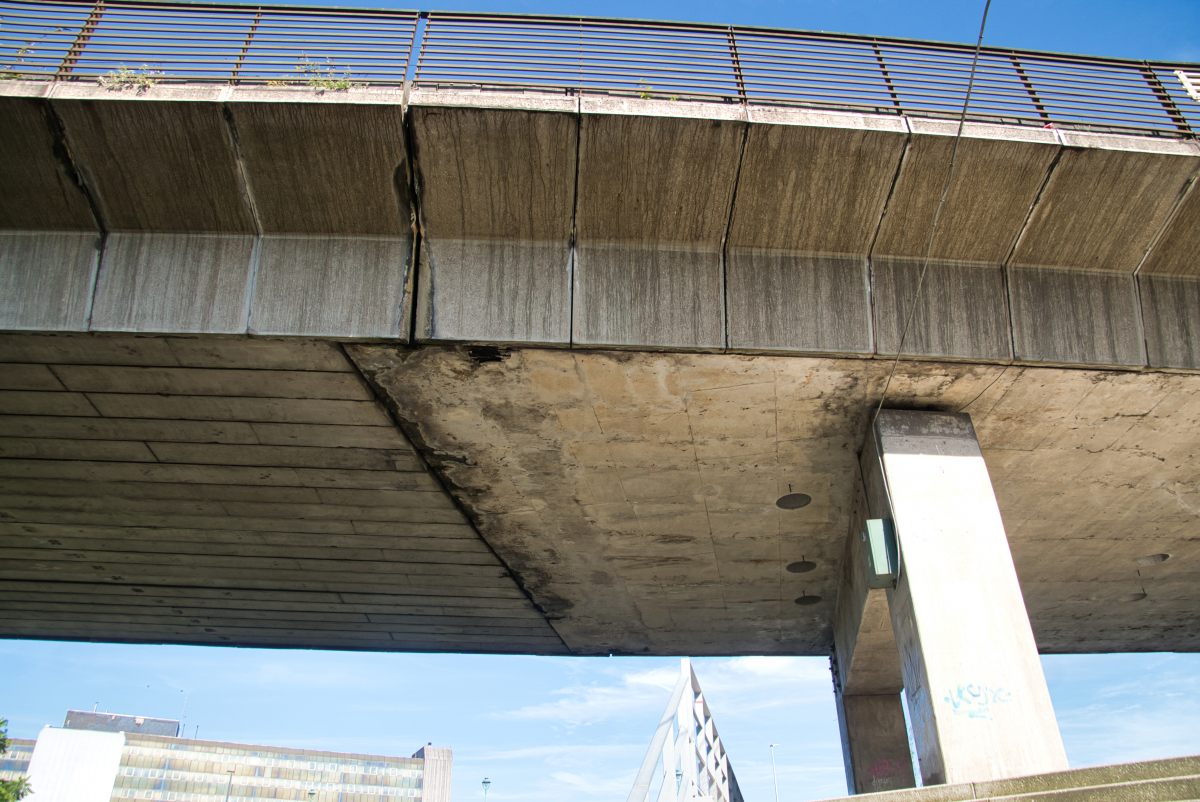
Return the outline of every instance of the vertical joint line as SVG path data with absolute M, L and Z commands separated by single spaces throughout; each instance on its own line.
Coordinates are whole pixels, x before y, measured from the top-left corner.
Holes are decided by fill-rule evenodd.
M 724 350 L 728 351 L 731 347 L 728 282 L 728 242 L 736 207 L 736 203 L 744 157 L 747 148 L 750 126 L 748 108 L 743 106 L 744 111 L 743 130 L 726 223 L 720 245 L 719 262 L 722 302 L 723 342 Z
M 890 209 L 896 188 L 910 149 L 913 136 L 911 126 L 906 118 L 902 116 L 901 119 L 904 124 L 906 132 L 906 139 L 889 187 L 885 200 L 867 251 L 868 258 L 873 257 L 875 246 L 887 214 Z
M 406 96 L 401 108 L 401 133 L 405 151 L 404 165 L 398 166 L 393 177 L 393 186 L 401 213 L 407 212 L 412 236 L 412 243 L 408 269 L 410 273 L 408 307 L 409 312 L 408 341 L 411 347 L 417 345 L 421 305 L 418 301 L 420 293 L 419 284 L 427 281 L 429 285 L 428 304 L 430 321 L 428 334 L 434 334 L 436 309 L 433 299 L 433 270 L 430 264 L 428 271 L 424 271 L 421 258 L 425 237 L 419 190 L 419 174 L 416 151 Z M 401 167 L 405 172 L 405 185 L 402 189 L 399 184 Z
M 568 244 L 568 348 L 574 348 L 574 326 L 577 290 L 578 259 L 577 248 L 577 222 L 578 214 L 580 166 L 583 130 L 582 129 L 582 86 L 575 100 L 576 142 L 571 223 Z

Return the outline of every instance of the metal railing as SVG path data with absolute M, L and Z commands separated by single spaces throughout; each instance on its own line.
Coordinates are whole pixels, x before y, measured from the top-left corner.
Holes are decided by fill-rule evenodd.
M 162 81 L 295 85 L 337 90 L 363 84 L 604 94 L 681 101 L 697 100 L 798 106 L 929 117 L 956 117 L 962 105 L 974 49 L 970 46 L 870 37 L 727 26 L 534 16 L 114 0 L 100 2 L 0 0 L 0 77 L 87 80 L 144 86 Z M 1196 65 L 1075 56 L 983 47 L 968 115 L 975 121 L 1191 136 L 1200 128 L 1200 108 L 1179 76 L 1196 73 Z

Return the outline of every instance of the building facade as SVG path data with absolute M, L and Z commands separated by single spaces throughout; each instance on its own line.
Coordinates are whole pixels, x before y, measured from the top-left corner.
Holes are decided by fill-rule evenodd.
M 69 711 L 64 728 L 45 727 L 36 741 L 13 740 L 0 765 L 0 779 L 29 776 L 34 791 L 28 802 L 106 802 L 131 799 L 182 802 L 214 802 L 251 799 L 299 800 L 315 802 L 375 802 L 392 799 L 449 802 L 452 750 L 427 746 L 406 758 L 227 743 L 116 729 L 124 725 L 158 731 L 171 727 L 177 733 L 179 722 Z

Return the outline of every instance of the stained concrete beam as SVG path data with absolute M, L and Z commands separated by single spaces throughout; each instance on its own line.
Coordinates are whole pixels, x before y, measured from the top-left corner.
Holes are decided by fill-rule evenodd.
M 867 254 L 908 138 L 906 124 L 901 118 L 798 110 L 754 108 L 750 113 L 751 126 L 747 138 L 729 237 L 730 247 L 782 249 L 807 252 Z
M 424 239 L 423 270 L 419 288 L 419 328 L 422 339 L 562 344 L 569 343 L 571 282 L 569 244 L 573 215 L 578 124 L 577 115 L 522 107 L 494 109 L 415 105 L 410 112 Z M 456 99 L 427 91 L 416 102 L 435 104 Z
M 725 346 L 723 285 L 720 246 L 727 227 L 745 124 L 738 119 L 740 110 L 661 101 L 584 99 L 580 134 L 573 343 L 585 346 L 718 349 Z
M 930 254 L 933 258 L 998 264 L 1003 263 L 1017 238 L 1060 147 L 1054 131 L 1022 127 L 966 123 L 954 159 L 954 172 L 938 221 L 938 227 Z M 946 181 L 958 127 L 954 122 L 910 118 L 912 135 L 871 254 L 875 256 L 925 257 L 935 212 Z
M 1027 267 L 1052 267 L 1132 273 L 1139 265 L 1187 184 L 1200 166 L 1200 146 L 1187 141 L 1059 131 L 1065 149 L 1053 169 L 1010 260 L 1011 265 Z
M 37 331 L 87 331 L 92 304 L 91 299 L 98 266 L 100 239 L 97 233 L 59 232 L 0 232 L 0 328 Z
M 871 259 L 872 293 L 876 354 L 895 355 L 904 334 L 903 355 L 996 361 L 1006 361 L 1012 358 L 1008 301 L 1003 270 L 999 264 L 974 264 L 931 259 L 926 268 L 924 259 L 877 257 Z M 905 336 L 904 328 L 911 312 L 912 317 Z M 920 279 L 923 267 L 925 271 L 924 282 Z
M 410 318 L 411 266 L 412 243 L 406 237 L 262 236 L 258 269 L 250 317 L 250 333 L 265 335 L 316 336 L 355 338 L 385 338 L 406 341 Z
M 255 229 L 231 139 L 219 103 L 182 101 L 133 102 L 117 98 L 96 99 L 94 86 L 86 99 L 53 98 L 50 103 L 62 121 L 73 161 L 82 173 L 99 209 L 104 227 L 110 230 L 141 230 L 254 233 Z
M 257 215 L 264 232 L 316 234 L 404 236 L 412 232 L 408 195 L 408 169 L 402 111 L 397 98 L 396 105 L 298 102 L 232 102 L 228 105 Z
M 1141 311 L 1144 324 L 1148 363 L 1152 367 L 1179 368 L 1200 370 L 1200 277 L 1164 275 L 1141 273 L 1137 278 L 1140 291 Z
M 30 97 L 0 96 L 0 151 L 4 156 L 0 161 L 0 185 L 5 189 L 0 195 L 0 229 L 96 230 L 97 225 L 67 157 L 54 135 L 55 121 L 44 101 Z
M 1160 237 L 1139 269 L 1139 274 L 1186 276 L 1200 279 L 1200 201 L 1200 196 L 1194 182 Z
M 90 327 L 93 331 L 246 333 L 257 249 L 256 237 L 249 235 L 129 233 L 114 233 L 107 237 L 95 293 Z
M 1021 267 L 1010 267 L 1008 273 L 1015 358 L 1022 361 L 1082 365 L 1142 366 L 1146 363 L 1144 339 L 1133 276 L 1121 273 Z
M 759 352 L 869 354 L 873 350 L 867 261 L 864 257 L 797 253 L 788 251 L 732 248 L 727 253 L 726 278 L 730 348 L 740 351 Z

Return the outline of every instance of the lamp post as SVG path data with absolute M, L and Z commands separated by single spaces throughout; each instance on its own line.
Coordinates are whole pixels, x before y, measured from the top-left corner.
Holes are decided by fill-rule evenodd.
M 229 778 L 227 782 L 227 792 L 225 802 L 228 802 L 230 796 L 232 783 L 232 779 L 235 769 L 230 769 L 226 771 L 229 774 Z
M 491 783 L 489 779 L 485 777 L 482 782 L 484 793 L 484 798 L 485 802 L 486 802 L 488 790 Z
M 774 748 L 779 744 L 769 744 L 771 752 L 772 766 L 775 790 L 776 802 L 779 802 L 779 796 L 777 774 L 775 762 Z

